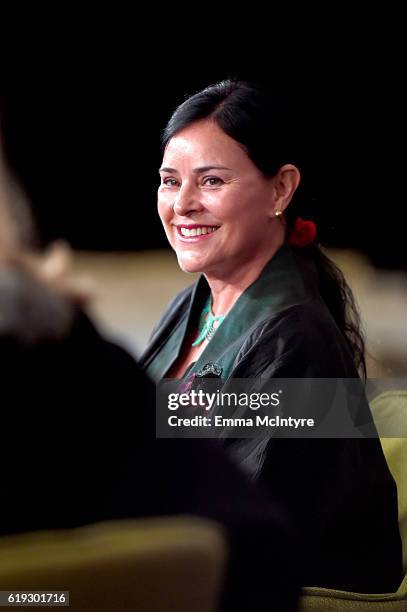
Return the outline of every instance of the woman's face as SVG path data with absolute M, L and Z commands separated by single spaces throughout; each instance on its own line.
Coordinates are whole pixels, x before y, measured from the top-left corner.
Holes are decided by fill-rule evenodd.
M 158 192 L 158 211 L 168 239 L 176 253 L 180 267 L 187 272 L 203 272 L 221 277 L 234 272 L 242 265 L 258 257 L 264 258 L 270 250 L 270 240 L 276 225 L 272 218 L 275 205 L 273 197 L 273 180 L 264 176 L 253 163 L 239 144 L 223 132 L 215 123 L 206 120 L 197 122 L 182 130 L 171 139 L 166 148 L 160 172 L 161 182 Z

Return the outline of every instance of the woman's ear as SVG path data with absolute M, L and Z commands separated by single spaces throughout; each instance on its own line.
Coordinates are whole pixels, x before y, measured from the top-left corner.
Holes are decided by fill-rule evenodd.
M 271 180 L 272 180 L 273 195 L 273 205 L 272 216 L 280 216 L 284 211 L 290 202 L 300 182 L 301 178 L 300 172 L 297 167 L 292 164 L 286 164 L 281 166 L 278 171 Z

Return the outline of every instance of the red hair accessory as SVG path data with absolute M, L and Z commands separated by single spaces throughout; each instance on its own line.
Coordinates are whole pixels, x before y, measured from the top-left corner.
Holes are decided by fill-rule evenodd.
M 300 217 L 296 219 L 296 220 L 293 228 L 289 236 L 289 240 L 288 241 L 291 246 L 298 247 L 304 247 L 308 245 L 315 240 L 317 234 L 317 230 L 316 225 L 313 221 L 308 220 L 304 220 Z

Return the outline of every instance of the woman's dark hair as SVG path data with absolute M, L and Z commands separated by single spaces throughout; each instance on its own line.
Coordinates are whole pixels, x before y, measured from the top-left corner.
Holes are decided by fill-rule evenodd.
M 187 126 L 200 120 L 209 119 L 213 121 L 229 136 L 241 145 L 249 157 L 261 172 L 268 177 L 274 176 L 282 165 L 293 162 L 303 172 L 303 141 L 301 127 L 295 124 L 295 117 L 291 114 L 287 117 L 287 106 L 282 99 L 278 99 L 253 85 L 237 80 L 227 80 L 212 85 L 190 97 L 177 108 L 170 119 L 163 133 L 162 142 L 164 148 L 172 137 Z M 320 292 L 331 314 L 342 333 L 352 353 L 356 367 L 366 376 L 365 349 L 364 335 L 361 329 L 360 317 L 352 291 L 339 268 L 328 258 L 317 244 L 313 243 L 308 246 L 296 249 L 302 257 L 312 260 L 318 272 Z M 309 218 L 310 200 L 306 195 L 303 181 L 285 212 L 288 236 L 298 216 Z

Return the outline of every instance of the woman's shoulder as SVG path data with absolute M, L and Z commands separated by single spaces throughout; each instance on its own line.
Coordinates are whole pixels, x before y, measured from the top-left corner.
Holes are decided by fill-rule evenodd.
M 295 345 L 299 342 L 312 342 L 325 341 L 332 337 L 343 337 L 331 314 L 321 299 L 317 298 L 311 298 L 300 303 L 292 305 L 277 312 L 261 320 L 256 322 L 248 332 L 246 341 L 253 342 L 266 342 L 274 337 L 284 339 L 290 346 Z
M 280 312 L 274 317 L 265 322 L 265 330 L 271 330 L 277 326 L 283 329 L 287 337 L 307 339 L 314 341 L 321 339 L 325 340 L 329 337 L 335 337 L 340 336 L 342 339 L 342 334 L 335 321 L 321 297 L 312 297 L 298 304 L 295 304 Z
M 352 357 L 346 340 L 322 300 L 317 298 L 312 298 L 299 304 L 293 305 L 264 320 L 249 331 L 237 359 L 237 363 L 247 362 L 254 371 L 260 371 L 272 369 L 278 372 L 284 378 L 287 366 L 291 371 L 290 376 L 302 376 L 306 374 L 310 376 L 357 376 Z

